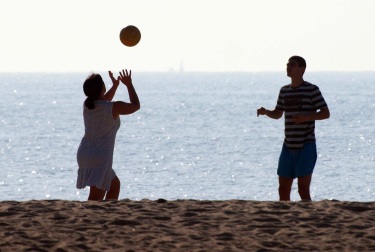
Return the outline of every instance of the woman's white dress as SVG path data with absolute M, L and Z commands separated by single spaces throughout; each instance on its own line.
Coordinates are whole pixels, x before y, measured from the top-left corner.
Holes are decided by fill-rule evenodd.
M 120 118 L 113 119 L 112 112 L 113 102 L 100 100 L 95 102 L 95 109 L 89 110 L 84 104 L 83 115 L 84 119 L 85 133 L 82 139 L 77 152 L 77 160 L 79 168 L 76 187 L 79 189 L 83 189 L 87 186 L 93 186 L 109 192 L 111 182 L 116 175 L 112 168 L 114 147 L 115 143 L 116 134 L 120 126 Z

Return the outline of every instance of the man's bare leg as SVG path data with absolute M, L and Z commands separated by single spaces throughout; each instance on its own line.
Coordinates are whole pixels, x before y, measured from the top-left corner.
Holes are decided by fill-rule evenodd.
M 291 189 L 293 182 L 293 178 L 290 178 L 279 176 L 279 200 L 282 201 L 290 201 L 290 197 Z
M 298 177 L 298 191 L 302 201 L 311 201 L 310 191 L 310 187 L 312 176 L 312 174 L 309 175 L 301 177 Z

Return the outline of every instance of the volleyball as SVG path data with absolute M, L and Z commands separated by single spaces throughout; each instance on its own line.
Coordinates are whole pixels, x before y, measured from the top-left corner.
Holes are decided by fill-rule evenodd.
M 129 25 L 121 30 L 120 35 L 120 41 L 126 46 L 130 47 L 134 46 L 138 44 L 141 38 L 141 34 L 139 29 L 136 27 L 132 25 Z

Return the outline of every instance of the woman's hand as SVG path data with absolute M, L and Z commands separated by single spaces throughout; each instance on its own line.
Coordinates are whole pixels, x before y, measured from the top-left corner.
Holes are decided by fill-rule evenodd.
M 132 83 L 131 74 L 131 70 L 127 71 L 128 70 L 121 70 L 123 71 L 119 72 L 120 76 L 119 78 L 122 83 L 127 87 L 130 101 L 130 103 L 119 101 L 114 103 L 112 112 L 113 118 L 117 118 L 120 114 L 121 115 L 131 114 L 140 109 L 140 104 L 138 96 L 136 92 Z
M 119 76 L 116 80 L 114 77 L 112 72 L 110 71 L 108 71 L 110 79 L 111 79 L 113 86 L 106 92 L 104 96 L 105 100 L 110 101 L 112 101 L 113 98 L 119 85 L 120 81 Z
M 114 77 L 112 72 L 110 71 L 108 71 L 110 79 L 111 79 L 112 83 L 114 86 L 118 86 L 120 82 L 120 77 L 116 78 L 118 79 L 114 78 Z
M 123 70 L 119 72 L 120 75 L 119 80 L 128 87 L 131 86 L 132 86 L 131 71 L 132 70 L 127 71 L 127 69 Z

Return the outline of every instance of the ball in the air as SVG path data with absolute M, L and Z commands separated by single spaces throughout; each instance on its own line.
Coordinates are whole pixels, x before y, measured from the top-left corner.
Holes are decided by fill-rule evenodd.
M 134 46 L 138 44 L 141 38 L 141 35 L 140 30 L 136 27 L 132 25 L 129 25 L 121 30 L 120 35 L 120 41 L 126 46 L 130 47 Z

